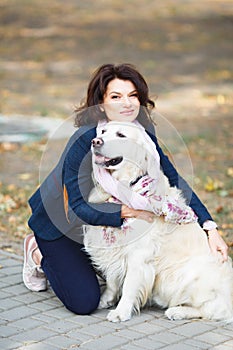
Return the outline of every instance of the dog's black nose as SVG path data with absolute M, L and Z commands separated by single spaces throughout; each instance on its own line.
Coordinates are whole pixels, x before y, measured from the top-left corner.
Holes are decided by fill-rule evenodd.
M 92 142 L 92 146 L 95 147 L 99 147 L 103 145 L 104 143 L 103 139 L 101 138 L 97 138 L 97 137 L 93 139 Z

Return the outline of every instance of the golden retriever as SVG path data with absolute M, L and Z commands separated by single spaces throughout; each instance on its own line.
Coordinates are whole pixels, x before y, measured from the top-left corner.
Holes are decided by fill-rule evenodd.
M 222 263 L 221 259 L 210 251 L 207 236 L 197 222 L 179 225 L 166 222 L 163 216 L 155 216 L 153 223 L 149 223 L 141 219 L 129 219 L 119 228 L 92 226 L 88 225 L 84 226 L 84 241 L 85 249 L 90 255 L 94 265 L 106 277 L 106 288 L 101 297 L 99 308 L 108 308 L 117 304 L 116 308 L 110 311 L 107 316 L 108 321 L 116 322 L 129 320 L 134 312 L 138 312 L 146 304 L 158 306 L 167 309 L 165 313 L 168 318 L 174 320 L 179 319 L 202 318 L 214 320 L 230 320 L 233 316 L 233 272 L 231 258 L 226 262 Z M 117 179 L 133 190 L 136 186 L 137 179 L 144 175 L 154 173 L 149 161 L 148 151 L 140 128 L 131 123 L 109 122 L 104 127 L 101 137 L 94 140 L 92 149 L 95 166 L 104 167 Z M 179 189 L 170 186 L 166 176 L 160 171 L 155 195 L 169 196 L 178 199 L 181 206 L 187 206 Z M 90 202 L 110 201 L 114 199 L 102 189 L 97 182 L 89 197 Z

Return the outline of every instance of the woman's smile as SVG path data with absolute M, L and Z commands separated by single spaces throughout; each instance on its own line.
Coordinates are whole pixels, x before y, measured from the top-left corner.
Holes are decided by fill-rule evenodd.
M 132 109 L 128 110 L 124 110 L 121 112 L 119 113 L 122 114 L 123 114 L 127 116 L 131 116 L 134 112 L 134 110 Z

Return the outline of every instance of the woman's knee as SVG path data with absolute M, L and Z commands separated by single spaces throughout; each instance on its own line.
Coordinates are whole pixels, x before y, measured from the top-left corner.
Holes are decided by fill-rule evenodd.
M 66 308 L 76 314 L 83 315 L 88 315 L 95 311 L 98 307 L 100 299 L 100 291 L 98 290 L 92 291 L 94 290 L 90 291 L 87 291 L 84 296 L 84 294 L 81 295 L 77 293 L 77 294 L 67 300 L 66 299 L 63 303 Z

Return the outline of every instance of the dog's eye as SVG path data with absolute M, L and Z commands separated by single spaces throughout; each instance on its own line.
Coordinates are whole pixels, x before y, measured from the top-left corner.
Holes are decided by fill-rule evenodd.
M 104 128 L 101 132 L 101 134 L 104 134 L 106 131 Z
M 117 132 L 117 136 L 121 138 L 125 138 L 126 136 L 120 132 Z

